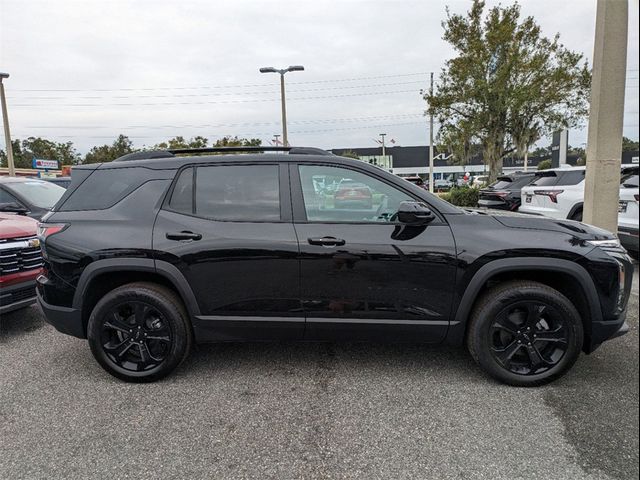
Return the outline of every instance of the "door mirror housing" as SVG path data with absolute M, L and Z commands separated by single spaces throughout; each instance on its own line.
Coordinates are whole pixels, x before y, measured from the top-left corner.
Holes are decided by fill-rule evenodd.
M 404 201 L 400 203 L 398 210 L 398 221 L 404 224 L 417 226 L 421 225 L 425 225 L 433 221 L 435 217 L 427 205 L 421 202 Z
M 6 203 L 0 203 L 0 212 L 15 213 L 21 215 L 25 215 L 30 211 L 25 207 L 15 202 L 8 202 Z

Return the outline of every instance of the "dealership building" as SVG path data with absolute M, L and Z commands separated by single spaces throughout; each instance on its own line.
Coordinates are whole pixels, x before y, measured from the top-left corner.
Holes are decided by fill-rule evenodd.
M 394 146 L 385 148 L 384 156 L 381 147 L 361 148 L 340 148 L 331 150 L 335 155 L 352 154 L 357 155 L 361 161 L 367 162 L 381 167 L 401 176 L 419 176 L 427 178 L 429 170 L 429 146 Z M 481 154 L 472 158 L 464 165 L 457 165 L 452 162 L 451 153 L 441 152 L 434 151 L 434 179 L 446 178 L 452 175 L 456 177 L 468 172 L 474 176 L 486 174 L 488 171 Z M 524 158 L 514 156 L 503 159 L 503 173 L 509 173 L 524 170 Z M 562 154 L 561 150 L 552 148 L 552 161 L 557 167 L 563 164 L 576 165 L 580 157 Z M 622 164 L 638 164 L 638 151 L 633 152 L 623 152 Z M 549 157 L 528 156 L 528 170 L 536 170 L 539 162 Z

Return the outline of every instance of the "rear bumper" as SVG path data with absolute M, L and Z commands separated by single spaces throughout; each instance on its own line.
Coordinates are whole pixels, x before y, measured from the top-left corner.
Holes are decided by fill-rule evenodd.
M 34 279 L 9 286 L 3 286 L 0 292 L 0 314 L 3 314 L 26 307 L 36 302 L 36 284 Z
M 37 295 L 37 301 L 43 311 L 46 321 L 53 326 L 60 332 L 79 338 L 86 338 L 86 333 L 82 321 L 80 309 L 57 306 L 46 303 L 38 290 Z

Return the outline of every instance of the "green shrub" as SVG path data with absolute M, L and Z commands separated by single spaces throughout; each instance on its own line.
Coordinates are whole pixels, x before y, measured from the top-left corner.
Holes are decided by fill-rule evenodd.
M 448 201 L 454 205 L 462 207 L 476 207 L 478 203 L 479 195 L 479 189 L 467 186 L 460 187 L 456 187 L 452 188 L 450 192 L 448 192 L 448 198 L 441 196 L 444 200 Z
M 546 159 L 539 162 L 537 169 L 540 170 L 546 170 L 552 168 L 552 162 L 550 159 Z

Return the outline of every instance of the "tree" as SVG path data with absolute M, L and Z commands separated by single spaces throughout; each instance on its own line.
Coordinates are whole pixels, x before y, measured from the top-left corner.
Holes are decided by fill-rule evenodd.
M 168 149 L 191 148 L 204 148 L 208 146 L 208 139 L 204 137 L 200 136 L 196 136 L 187 141 L 181 136 L 177 136 L 165 142 L 162 142 L 154 146 L 153 149 Z
M 489 9 L 485 16 L 485 1 L 475 0 L 467 15 L 451 14 L 447 8 L 447 19 L 442 23 L 444 30 L 443 38 L 453 46 L 458 56 L 447 61 L 435 92 L 423 95 L 428 104 L 427 113 L 436 115 L 441 125 L 438 138 L 463 162 L 470 153 L 469 146 L 476 142 L 481 143 L 484 161 L 489 165 L 490 179 L 494 180 L 501 171 L 503 158 L 514 152 L 523 153 L 541 137 L 555 130 L 579 125 L 588 112 L 590 72 L 581 54 L 569 51 L 559 41 L 559 34 L 550 39 L 542 37 L 540 29 L 531 16 L 520 20 L 520 6 L 516 4 L 506 7 L 497 6 Z
M 79 163 L 80 157 L 72 142 L 59 143 L 39 137 L 29 137 L 23 141 L 16 139 L 12 141 L 12 147 L 14 159 L 14 164 L 16 168 L 31 168 L 33 158 L 53 160 L 57 160 L 60 165 L 69 165 Z M 7 157 L 5 151 L 0 151 L 0 163 L 3 167 L 7 167 Z
M 360 160 L 360 158 L 357 153 L 351 150 L 347 150 L 347 151 L 342 152 L 341 156 L 343 157 L 350 158 L 358 160 Z
M 552 162 L 550 159 L 546 159 L 539 162 L 538 165 L 537 170 L 547 170 L 551 168 L 552 166 Z
M 95 163 L 110 162 L 123 155 L 134 152 L 133 143 L 127 136 L 120 134 L 111 145 L 94 146 L 86 155 L 83 163 L 88 164 Z
M 226 147 L 249 146 L 261 146 L 262 142 L 261 140 L 256 138 L 248 139 L 244 138 L 240 138 L 236 136 L 232 137 L 230 136 L 226 136 L 222 138 L 215 141 L 214 147 Z
M 622 150 L 625 151 L 638 151 L 639 147 L 639 143 L 638 141 L 634 141 L 628 138 L 623 136 L 622 143 Z

